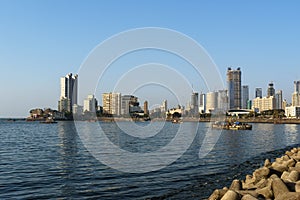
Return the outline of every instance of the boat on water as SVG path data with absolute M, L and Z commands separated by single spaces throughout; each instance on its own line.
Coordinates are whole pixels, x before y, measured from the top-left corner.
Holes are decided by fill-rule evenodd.
M 57 121 L 56 121 L 51 117 L 49 117 L 44 120 L 46 121 L 42 121 L 39 123 L 50 124 L 57 123 Z
M 228 122 L 222 122 L 219 121 L 215 122 L 212 126 L 212 128 L 216 129 L 231 130 L 252 130 L 252 126 L 251 124 L 243 123 L 237 121 L 232 123 Z
M 173 118 L 172 123 L 178 124 L 183 122 L 179 119 L 174 119 Z

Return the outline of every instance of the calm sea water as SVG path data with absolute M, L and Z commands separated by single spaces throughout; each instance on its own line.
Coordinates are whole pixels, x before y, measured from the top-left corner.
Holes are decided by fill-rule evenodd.
M 72 122 L 59 122 L 55 124 L 42 124 L 35 122 L 25 122 L 21 121 L 11 122 L 3 120 L 0 123 L 0 199 L 16 198 L 21 199 L 145 199 L 149 198 L 156 199 L 200 199 L 207 198 L 214 189 L 228 186 L 234 178 L 243 178 L 263 163 L 266 158 L 275 158 L 291 147 L 300 144 L 300 125 L 253 124 L 253 131 L 223 131 L 218 141 L 211 152 L 206 157 L 199 159 L 198 154 L 206 131 L 209 127 L 209 123 L 199 123 L 197 134 L 193 142 L 186 152 L 176 161 L 170 165 L 158 171 L 136 174 L 121 172 L 102 164 L 90 154 L 81 141 Z M 135 152 L 139 151 L 143 152 L 154 151 L 169 143 L 174 136 L 180 125 L 171 123 L 153 122 L 151 128 L 164 126 L 162 131 L 156 136 L 147 139 L 139 140 L 122 132 L 115 123 L 101 123 L 101 127 L 107 131 L 110 140 L 125 150 Z M 127 122 L 123 122 L 123 126 L 127 126 Z M 137 124 L 141 126 L 146 126 L 142 123 Z

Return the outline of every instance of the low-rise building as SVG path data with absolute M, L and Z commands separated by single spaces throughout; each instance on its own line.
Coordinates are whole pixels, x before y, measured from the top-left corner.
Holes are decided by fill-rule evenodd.
M 285 110 L 285 115 L 289 118 L 298 118 L 296 119 L 300 118 L 300 106 L 288 106 L 290 107 L 286 107 Z

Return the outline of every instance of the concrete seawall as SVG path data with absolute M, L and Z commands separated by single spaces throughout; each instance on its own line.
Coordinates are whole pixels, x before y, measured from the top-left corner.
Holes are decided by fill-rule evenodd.
M 229 187 L 225 187 L 221 189 L 216 189 L 210 196 L 207 200 L 249 200 L 264 199 L 287 200 L 300 200 L 300 147 L 287 151 L 282 157 L 276 159 L 272 164 L 269 159 L 265 160 L 264 164 L 261 168 L 257 169 L 250 175 L 246 175 L 245 180 L 233 180 Z

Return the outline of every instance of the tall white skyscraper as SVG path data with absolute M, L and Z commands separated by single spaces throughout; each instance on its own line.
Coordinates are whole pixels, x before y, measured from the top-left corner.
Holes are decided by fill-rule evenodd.
M 202 93 L 200 93 L 199 100 L 199 112 L 201 113 L 205 113 L 206 111 L 206 94 Z
M 77 104 L 78 88 L 78 75 L 74 75 L 74 77 L 71 72 L 64 77 L 61 77 L 60 80 L 60 92 L 61 90 L 60 98 L 58 106 L 58 110 L 62 112 L 67 112 L 65 111 L 72 112 L 72 109 L 73 105 Z

